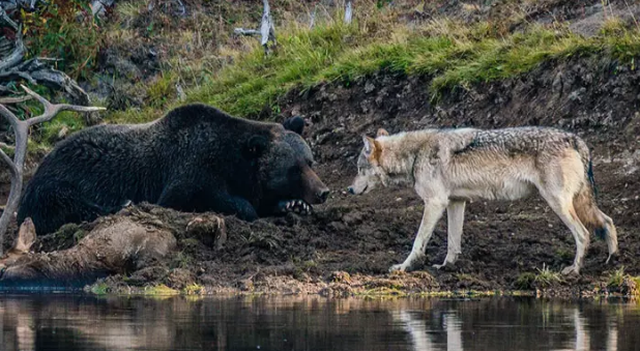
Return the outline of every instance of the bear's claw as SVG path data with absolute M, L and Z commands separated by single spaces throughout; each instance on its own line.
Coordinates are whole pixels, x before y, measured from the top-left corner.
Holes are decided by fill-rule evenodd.
M 297 213 L 303 215 L 309 215 L 312 211 L 312 207 L 304 201 L 299 199 L 295 200 L 284 201 L 280 202 L 279 207 L 280 211 L 284 213 L 292 212 Z

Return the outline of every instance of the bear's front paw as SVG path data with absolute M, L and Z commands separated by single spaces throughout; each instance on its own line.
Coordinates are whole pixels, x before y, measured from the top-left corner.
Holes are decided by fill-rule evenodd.
M 279 205 L 280 211 L 284 213 L 292 212 L 297 213 L 303 215 L 309 215 L 312 211 L 312 207 L 302 200 L 291 200 L 287 201 L 281 201 Z

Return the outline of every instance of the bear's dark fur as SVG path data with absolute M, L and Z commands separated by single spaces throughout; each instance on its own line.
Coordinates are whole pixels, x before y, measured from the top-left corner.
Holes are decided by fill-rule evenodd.
M 309 147 L 299 134 L 285 129 L 281 124 L 251 121 L 233 117 L 213 107 L 200 104 L 191 104 L 174 109 L 163 117 L 150 123 L 135 125 L 100 125 L 77 132 L 58 144 L 51 153 L 47 155 L 26 187 L 18 213 L 19 225 L 29 216 L 33 221 L 38 235 L 53 232 L 66 223 L 78 223 L 116 212 L 130 201 L 135 203 L 148 202 L 186 212 L 200 212 L 211 211 L 229 215 L 234 214 L 245 220 L 271 215 L 282 209 L 281 203 L 299 199 L 311 204 L 325 202 L 328 190 L 312 169 L 313 158 Z M 284 123 L 300 132 L 300 117 L 295 117 Z

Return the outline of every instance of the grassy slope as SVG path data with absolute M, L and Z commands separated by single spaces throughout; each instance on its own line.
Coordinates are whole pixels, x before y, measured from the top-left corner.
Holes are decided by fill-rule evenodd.
M 402 21 L 400 10 L 376 6 L 378 2 L 360 2 L 355 21 L 349 25 L 343 24 L 340 9 L 318 20 L 312 29 L 290 14 L 304 10 L 286 1 L 275 4 L 288 11 L 277 25 L 278 48 L 275 54 L 265 57 L 255 38 L 234 38 L 228 35 L 218 35 L 203 41 L 201 33 L 187 23 L 200 23 L 210 31 L 227 32 L 234 26 L 256 20 L 259 11 L 237 10 L 244 14 L 244 20 L 236 19 L 227 23 L 216 22 L 202 12 L 187 21 L 171 28 L 171 20 L 167 18 L 152 19 L 141 34 L 123 24 L 135 22 L 144 4 L 125 2 L 116 9 L 118 21 L 103 30 L 104 42 L 113 48 L 134 41 L 156 41 L 167 48 L 167 60 L 161 64 L 161 72 L 151 79 L 134 83 L 132 89 L 145 92 L 142 106 L 121 111 L 109 110 L 106 121 L 113 123 L 143 122 L 159 117 L 170 108 L 188 102 L 202 102 L 214 105 L 237 116 L 254 117 L 266 108 L 278 113 L 278 98 L 294 87 L 309 87 L 328 80 L 346 83 L 360 76 L 383 70 L 432 77 L 430 91 L 434 99 L 448 90 L 477 83 L 517 76 L 548 60 L 562 60 L 574 55 L 605 55 L 634 66 L 634 57 L 640 54 L 640 30 L 635 27 L 624 27 L 619 20 L 609 18 L 598 36 L 585 38 L 569 31 L 563 22 L 545 26 L 532 24 L 515 33 L 505 29 L 516 14 L 498 21 L 469 24 L 446 18 L 437 18 L 419 24 Z M 61 129 L 77 130 L 85 126 L 78 115 L 65 113 L 43 128 L 39 140 L 46 145 L 54 141 Z M 180 83 L 185 89 L 186 100 L 178 100 L 175 83 Z M 213 41 L 218 45 L 201 44 Z M 233 13 L 227 7 L 222 12 Z M 155 37 L 148 31 L 156 31 Z
M 208 82 L 188 91 L 186 102 L 202 102 L 214 105 L 238 116 L 255 116 L 266 107 L 278 112 L 277 99 L 293 87 L 309 87 L 325 81 L 338 81 L 346 83 L 360 76 L 384 70 L 414 75 L 427 75 L 433 77 L 430 90 L 434 99 L 448 89 L 500 79 L 510 78 L 528 71 L 546 60 L 562 60 L 574 55 L 606 55 L 630 64 L 640 52 L 640 33 L 637 28 L 625 28 L 615 20 L 608 21 L 599 35 L 588 39 L 572 33 L 560 23 L 549 27 L 531 25 L 522 32 L 512 33 L 501 31 L 498 26 L 487 23 L 468 25 L 448 19 L 433 20 L 412 28 L 407 25 L 395 23 L 398 18 L 390 11 L 369 11 L 366 17 L 358 19 L 350 25 L 343 24 L 339 12 L 334 18 L 318 24 L 312 29 L 293 23 L 288 24 L 278 32 L 279 50 L 273 55 L 266 58 L 257 42 L 250 43 L 251 50 L 237 56 L 235 64 L 224 67 Z M 167 107 L 183 103 L 173 102 L 161 109 L 149 108 L 133 113 L 129 111 L 111 114 L 109 120 L 116 122 L 147 121 L 160 116 Z

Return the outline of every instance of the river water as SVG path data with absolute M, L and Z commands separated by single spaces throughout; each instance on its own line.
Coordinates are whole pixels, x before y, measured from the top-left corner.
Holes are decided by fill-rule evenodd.
M 391 299 L 365 299 L 361 298 L 331 299 L 320 297 L 245 297 L 205 298 L 176 297 L 158 298 L 126 297 L 98 297 L 83 295 L 0 295 L 1 350 L 310 350 L 633 350 L 640 349 L 640 304 L 619 301 L 573 302 L 524 298 L 456 299 L 397 298 Z

